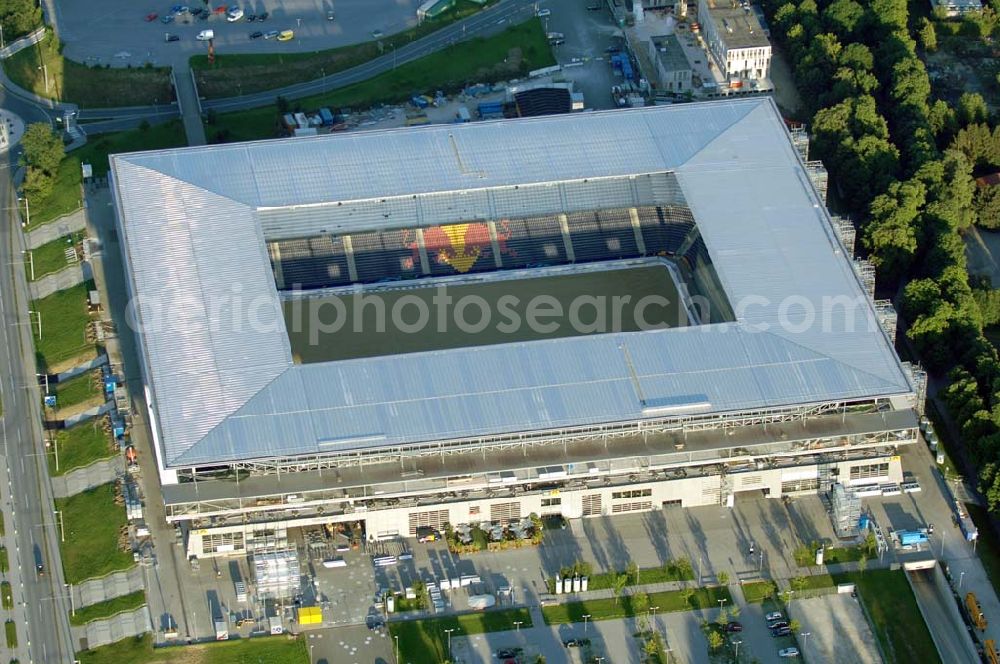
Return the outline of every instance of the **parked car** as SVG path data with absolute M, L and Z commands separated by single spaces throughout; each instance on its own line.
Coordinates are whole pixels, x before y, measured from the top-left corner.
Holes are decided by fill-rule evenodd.
M 190 12 L 193 17 L 200 17 L 202 14 L 207 12 L 208 11 L 202 8 L 195 8 L 190 11 Z
M 174 20 L 174 16 L 172 15 L 165 15 L 160 19 L 163 24 L 169 24 L 173 22 Z
M 567 648 L 576 647 L 582 647 L 585 645 L 583 640 L 579 639 L 568 639 L 563 641 L 563 645 Z
M 290 30 L 285 30 L 280 32 L 277 38 L 278 41 L 291 41 L 294 37 L 294 31 Z
M 496 651 L 496 657 L 501 660 L 506 659 L 512 659 L 517 657 L 517 652 L 513 649 L 507 648 L 503 648 Z
M 384 35 L 384 33 L 380 30 L 376 30 L 371 33 L 373 39 L 381 39 Z
M 736 621 L 731 621 L 726 624 L 725 629 L 726 632 L 735 633 L 743 631 L 743 627 L 741 623 Z
M 536 16 L 539 17 L 547 17 L 551 15 L 551 11 L 548 9 L 541 9 L 537 11 Z
M 274 38 L 278 37 L 279 33 L 276 29 L 271 31 L 265 32 L 263 36 L 265 40 L 273 39 Z
M 416 535 L 419 543 L 423 543 L 432 542 L 440 539 L 440 534 L 433 528 L 425 526 L 421 526 L 416 529 Z
M 250 13 L 251 14 L 246 14 L 244 18 L 248 22 L 254 22 L 258 19 L 257 18 L 256 14 Z
M 263 36 L 264 33 L 261 31 L 254 31 L 249 34 L 249 38 L 252 39 L 257 39 Z
M 190 8 L 187 6 L 179 5 L 175 5 L 176 9 L 172 9 L 172 12 L 176 15 L 182 15 L 190 13 Z
M 200 41 L 208 41 L 214 39 L 214 30 L 203 30 L 197 34 L 196 39 Z
M 257 16 L 257 20 L 260 21 L 266 21 L 269 16 L 269 12 L 265 11 L 258 15 Z
M 328 21 L 334 21 L 335 19 L 335 13 L 332 9 L 326 13 L 326 17 Z
M 772 629 L 771 633 L 772 637 L 776 638 L 781 637 L 790 636 L 791 632 L 790 628 L 786 627 L 781 628 Z
M 550 41 L 549 42 L 551 46 L 560 46 L 565 44 L 565 39 L 559 38 L 557 39 L 550 39 Z
M 799 650 L 795 647 L 790 647 L 783 649 L 779 650 L 778 657 L 787 658 L 791 658 L 798 657 L 800 654 Z
M 773 630 L 776 629 L 785 628 L 789 627 L 789 623 L 783 619 L 778 621 L 773 621 L 768 623 L 768 628 Z
M 785 618 L 781 612 L 770 612 L 765 615 L 765 620 L 769 622 L 778 620 L 782 620 Z
M 179 35 L 173 34 L 169 34 L 169 33 L 165 35 L 165 41 L 168 42 L 176 42 L 180 40 L 180 39 Z
M 156 20 L 158 18 L 158 14 L 154 12 L 155 13 L 150 13 L 146 15 L 144 20 L 147 22 L 151 22 Z
M 231 7 L 227 13 L 227 22 L 234 22 L 238 21 L 243 18 L 244 14 L 244 10 L 236 6 Z

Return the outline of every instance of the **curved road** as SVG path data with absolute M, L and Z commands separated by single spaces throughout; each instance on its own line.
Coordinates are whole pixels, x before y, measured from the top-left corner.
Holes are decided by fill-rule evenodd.
M 291 100 L 330 91 L 363 81 L 467 39 L 494 35 L 534 15 L 535 0 L 501 0 L 496 4 L 467 18 L 452 24 L 366 63 L 325 77 L 281 88 L 236 97 L 202 101 L 203 108 L 224 112 L 249 109 L 272 104 L 280 96 Z M 80 109 L 78 120 L 87 123 L 84 128 L 91 133 L 119 130 L 136 126 L 144 120 L 155 122 L 177 117 L 181 112 L 176 104 L 169 105 L 92 109 Z M 37 103 L 30 102 L 8 90 L 7 96 L 37 107 Z M 0 106 L 7 105 L 0 99 Z M 56 105 L 63 108 L 72 105 Z

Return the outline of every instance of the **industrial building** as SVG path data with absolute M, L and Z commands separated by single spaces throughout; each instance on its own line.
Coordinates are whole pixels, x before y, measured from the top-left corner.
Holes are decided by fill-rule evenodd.
M 732 86 L 741 85 L 746 82 L 769 80 L 772 48 L 756 14 L 747 2 L 740 3 L 735 0 L 699 0 L 699 19 L 704 40 L 713 61 Z
M 898 448 L 917 441 L 921 388 L 910 367 L 903 365 L 772 100 L 758 97 L 707 103 L 401 129 L 113 155 L 112 190 L 133 308 L 154 451 L 168 520 L 185 528 L 188 555 L 203 557 L 283 552 L 292 527 L 344 522 L 363 524 L 368 537 L 413 536 L 418 527 L 516 521 L 533 512 L 583 518 L 822 490 L 838 482 L 849 488 L 902 480 Z M 430 325 L 385 336 L 367 329 L 326 331 L 324 318 L 299 327 L 294 311 L 373 297 L 418 308 L 442 287 L 477 296 L 488 304 L 505 293 L 531 293 L 571 307 L 606 284 L 663 301 L 659 324 L 580 329 L 453 332 Z
M 686 93 L 692 91 L 692 68 L 676 35 L 653 36 L 649 41 L 650 57 L 656 69 L 656 86 L 659 91 L 669 93 Z

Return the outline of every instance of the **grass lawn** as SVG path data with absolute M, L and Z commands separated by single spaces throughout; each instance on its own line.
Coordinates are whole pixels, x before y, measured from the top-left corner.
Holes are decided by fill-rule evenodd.
M 105 646 L 76 653 L 76 657 L 83 664 L 137 664 L 182 662 L 186 664 L 257 664 L 262 662 L 268 664 L 309 664 L 308 647 L 302 638 L 295 639 L 284 636 L 251 638 L 186 646 L 153 649 L 151 635 L 135 638 L 130 638 Z
M 30 222 L 26 228 L 32 229 L 71 213 L 81 208 L 83 196 L 81 186 L 82 178 L 79 161 L 74 158 L 76 151 L 66 156 L 60 164 L 52 191 L 45 199 L 28 199 Z
M 521 628 L 528 628 L 533 625 L 528 609 L 509 609 L 504 610 L 480 612 L 420 620 L 393 622 L 389 623 L 390 634 L 394 637 L 398 637 L 400 652 L 404 661 L 414 664 L 438 664 L 446 660 L 447 636 L 444 630 L 453 628 L 464 635 L 511 630 L 515 629 L 514 621 L 522 622 Z
M 77 104 L 85 108 L 147 105 L 157 103 L 168 103 L 174 99 L 169 68 L 139 67 L 92 67 L 63 58 L 59 51 L 59 44 L 50 34 L 38 44 L 20 51 L 2 62 L 6 73 L 19 86 L 44 97 Z M 43 63 L 47 67 L 48 87 L 42 67 Z
M 56 184 L 51 195 L 40 201 L 30 200 L 31 228 L 47 223 L 82 207 L 82 177 L 81 164 L 86 163 L 92 164 L 94 177 L 104 177 L 109 169 L 108 154 L 184 146 L 187 142 L 181 120 L 173 120 L 166 123 L 152 126 L 146 129 L 141 128 L 120 132 L 96 135 L 90 139 L 86 145 L 66 155 L 60 165 Z M 36 277 L 38 277 L 38 265 L 36 261 Z
M 124 506 L 115 504 L 115 483 L 108 483 L 65 499 L 56 499 L 56 509 L 61 510 L 66 536 L 66 544 L 62 548 L 62 559 L 67 583 L 77 583 L 89 578 L 103 576 L 111 572 L 129 568 L 134 564 L 131 554 L 118 548 L 119 533 L 126 523 Z
M 908 583 L 903 570 L 868 570 L 864 574 L 854 573 L 834 575 L 837 583 L 855 583 L 861 598 L 873 623 L 872 627 L 888 658 L 894 658 L 896 662 L 918 662 L 929 664 L 941 662 L 936 648 L 917 605 L 916 600 Z
M 49 472 L 53 476 L 63 475 L 73 470 L 85 467 L 99 460 L 113 457 L 116 453 L 110 443 L 110 433 L 106 428 L 106 418 L 102 417 L 89 420 L 67 429 L 61 429 L 55 432 L 55 443 L 58 447 L 59 467 L 57 472 L 54 453 L 48 455 Z
M 635 612 L 632 606 L 632 596 L 624 595 L 617 602 L 613 599 L 602 599 L 573 602 L 543 607 L 542 611 L 547 625 L 582 622 L 584 615 L 590 614 L 590 620 L 607 620 L 634 616 Z M 649 594 L 649 606 L 658 606 L 661 612 L 672 612 L 693 610 L 717 606 L 720 599 L 725 599 L 731 604 L 732 600 L 728 588 L 723 586 L 696 588 L 690 598 L 685 598 L 683 590 L 669 591 Z
M 979 557 L 996 592 L 1000 595 L 1000 542 L 995 531 L 990 522 L 990 518 L 985 508 L 977 504 L 965 503 L 965 508 L 979 531 L 979 541 L 977 551 Z
M 8 552 L 6 547 L 0 547 L 0 573 L 6 574 L 9 570 L 9 559 Z
M 479 38 L 460 43 L 360 83 L 330 92 L 296 101 L 294 105 L 306 109 L 324 107 L 366 109 L 381 103 L 397 103 L 408 99 L 416 92 L 455 91 L 472 82 L 505 80 L 530 70 L 556 64 L 539 19 L 533 19 L 488 38 Z M 257 109 L 218 115 L 205 129 L 211 142 L 252 140 L 275 137 L 279 113 L 274 105 Z
M 93 281 L 89 281 L 67 289 L 63 290 L 31 303 L 31 310 L 38 313 L 41 318 L 42 338 L 38 337 L 38 325 L 36 315 L 31 316 L 37 359 L 40 371 L 53 374 L 53 368 L 79 356 L 87 355 L 90 360 L 94 355 L 94 344 L 87 340 L 88 324 L 91 320 L 87 310 L 87 301 L 88 291 L 94 287 Z
M 854 546 L 850 547 L 837 547 L 824 549 L 824 564 L 828 565 L 849 562 L 856 562 L 860 560 L 864 557 L 870 560 L 876 557 L 876 554 L 865 551 L 861 546 Z
M 766 598 L 773 597 L 776 590 L 776 585 L 770 581 L 758 581 L 743 584 L 742 589 L 745 600 L 749 603 L 762 603 Z
M 2 601 L 2 605 L 5 610 L 10 610 L 13 606 L 13 598 L 11 584 L 4 580 L 0 585 L 0 601 Z
M 459 0 L 456 7 L 437 18 L 424 21 L 419 25 L 399 33 L 377 40 L 319 51 L 298 53 L 236 54 L 218 54 L 213 65 L 209 63 L 206 55 L 195 55 L 189 60 L 195 72 L 199 93 L 207 99 L 230 97 L 282 87 L 319 78 L 324 74 L 329 75 L 371 61 L 383 53 L 388 53 L 460 19 L 480 11 L 483 7 L 468 0 Z
M 30 251 L 30 261 L 25 264 L 26 273 L 30 279 L 33 271 L 35 280 L 40 280 L 46 275 L 56 273 L 69 266 L 66 256 L 66 250 L 73 247 L 83 239 L 83 233 L 76 233 L 59 238 Z
M 630 577 L 627 586 L 657 583 L 693 580 L 694 576 L 688 567 L 679 567 L 675 565 L 667 567 L 658 567 L 639 569 L 638 584 Z M 588 577 L 588 590 L 594 590 L 609 589 L 613 587 L 616 572 L 593 574 Z M 554 578 L 551 584 L 554 592 Z
M 809 575 L 798 577 L 802 581 L 796 581 L 796 579 L 792 579 L 792 588 L 796 590 L 806 590 L 830 588 L 836 585 L 830 574 L 822 573 L 823 574 Z
M 49 385 L 50 393 L 57 396 L 57 410 L 97 400 L 96 404 L 103 403 L 103 389 L 100 370 L 98 369 L 77 376 L 67 381 Z
M 5 623 L 5 637 L 8 648 L 16 648 L 18 641 L 16 631 L 16 626 L 13 620 L 8 619 Z
M 144 605 L 146 600 L 144 591 L 140 590 L 136 592 L 92 605 L 77 609 L 74 614 L 71 614 L 70 621 L 72 625 L 83 625 L 94 620 L 111 617 L 119 613 L 136 609 Z

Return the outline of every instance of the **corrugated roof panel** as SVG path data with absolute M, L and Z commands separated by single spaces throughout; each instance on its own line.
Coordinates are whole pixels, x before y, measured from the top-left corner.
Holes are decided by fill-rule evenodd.
M 142 334 L 167 465 L 188 464 L 631 420 L 642 417 L 642 405 L 678 406 L 706 399 L 714 412 L 908 392 L 909 384 L 828 224 L 771 99 L 759 98 L 668 107 L 388 131 L 121 155 L 113 158 L 123 240 L 143 322 L 155 321 L 160 301 L 175 301 L 169 328 L 147 327 Z M 372 224 L 397 214 L 410 219 L 518 211 L 577 205 L 586 208 L 630 196 L 676 199 L 679 187 L 691 208 L 722 285 L 740 320 L 722 325 L 554 340 L 299 366 L 293 366 L 264 245 L 263 226 L 294 234 L 297 226 Z M 814 307 L 830 296 L 861 300 L 856 326 L 844 329 L 848 316 L 834 311 L 829 322 L 796 330 L 787 320 L 789 297 Z M 533 196 L 510 196 L 510 189 L 443 194 L 412 203 L 381 203 L 383 197 L 526 185 L 542 183 Z M 667 179 L 642 176 L 635 184 L 601 178 L 675 171 Z M 258 306 L 249 310 L 223 298 L 235 290 Z M 347 205 L 313 208 L 287 207 L 340 201 Z M 596 178 L 592 183 L 545 184 Z M 766 334 L 750 332 L 758 325 L 770 326 Z

